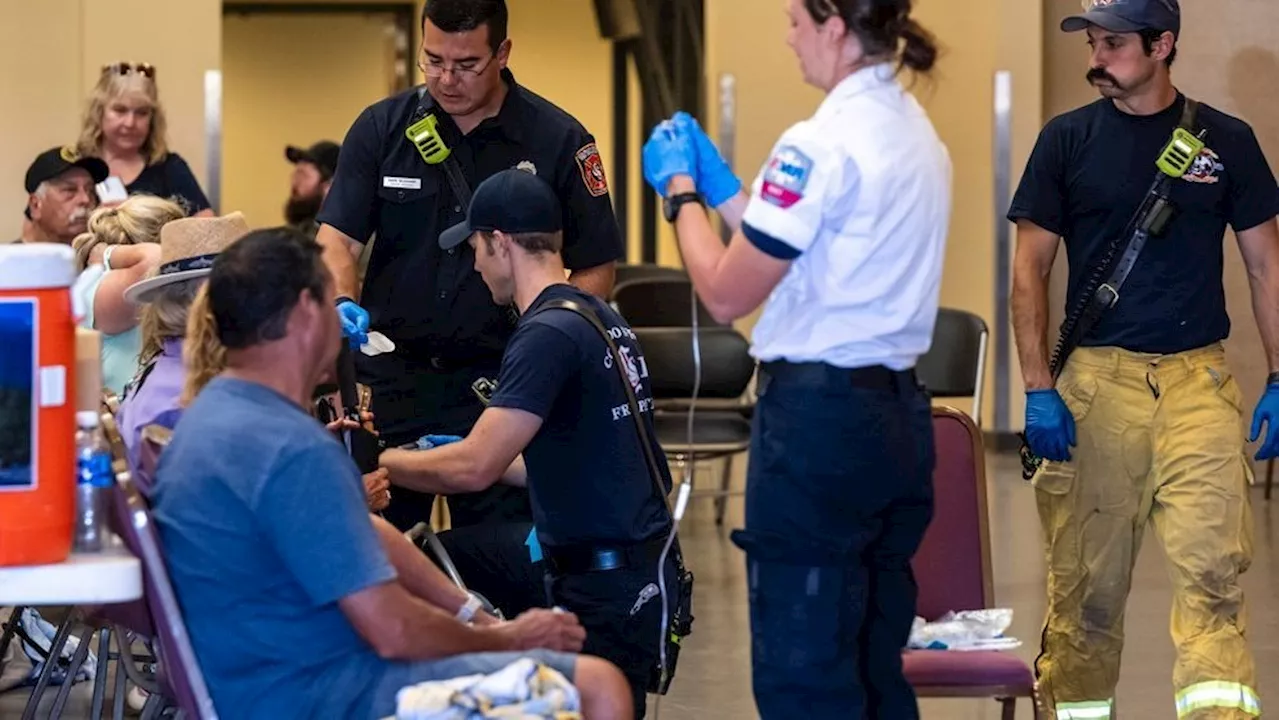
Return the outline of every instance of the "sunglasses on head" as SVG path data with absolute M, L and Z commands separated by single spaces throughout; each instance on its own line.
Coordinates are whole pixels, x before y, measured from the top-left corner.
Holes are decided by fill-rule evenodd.
M 155 67 L 149 63 L 134 63 L 121 62 L 103 66 L 102 72 L 105 74 L 112 73 L 121 75 L 125 75 L 136 72 L 150 79 L 154 79 L 155 75 Z

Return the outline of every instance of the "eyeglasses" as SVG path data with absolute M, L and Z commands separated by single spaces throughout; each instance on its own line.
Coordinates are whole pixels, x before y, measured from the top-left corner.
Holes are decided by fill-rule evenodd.
M 102 69 L 102 74 L 115 73 L 113 74 L 125 75 L 136 72 L 150 79 L 154 79 L 155 75 L 155 67 L 149 63 L 142 63 L 134 64 L 125 62 L 113 63 L 115 64 L 104 65 Z
M 457 65 L 447 66 L 442 61 L 431 59 L 424 50 L 419 58 L 419 67 L 426 77 L 435 78 L 443 76 L 446 72 L 450 72 L 456 76 L 476 76 L 484 72 L 496 57 L 496 53 L 491 53 L 485 62 L 481 63 L 481 59 L 465 61 Z

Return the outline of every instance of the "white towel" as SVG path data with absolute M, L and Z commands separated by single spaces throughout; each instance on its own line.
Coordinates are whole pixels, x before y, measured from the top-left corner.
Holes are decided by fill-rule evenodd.
M 580 699 L 577 689 L 560 673 L 549 667 L 526 658 L 515 661 L 498 672 L 487 675 L 474 675 L 442 681 L 426 682 L 404 688 L 397 693 L 397 720 L 478 720 L 496 718 L 507 720 L 580 720 Z

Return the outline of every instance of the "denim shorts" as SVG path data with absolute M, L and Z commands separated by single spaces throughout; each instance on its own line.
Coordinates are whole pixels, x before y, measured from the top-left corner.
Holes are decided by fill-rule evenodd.
M 391 663 L 375 688 L 371 718 L 376 719 L 394 717 L 396 713 L 396 694 L 403 688 L 425 682 L 445 680 L 471 675 L 495 673 L 521 658 L 528 658 L 544 664 L 564 675 L 569 681 L 573 683 L 577 654 L 542 650 L 523 652 L 504 652 L 467 654 L 427 661 Z

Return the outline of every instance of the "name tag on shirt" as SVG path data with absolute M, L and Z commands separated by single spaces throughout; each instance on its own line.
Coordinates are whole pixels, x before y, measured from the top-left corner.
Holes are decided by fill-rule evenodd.
M 383 187 L 388 188 L 417 190 L 422 188 L 422 180 L 419 178 L 383 176 Z

